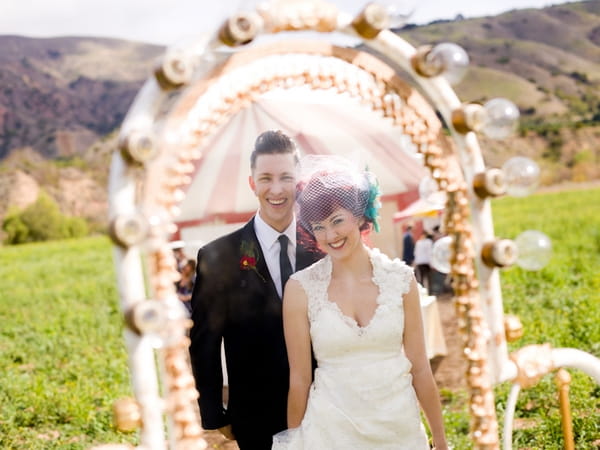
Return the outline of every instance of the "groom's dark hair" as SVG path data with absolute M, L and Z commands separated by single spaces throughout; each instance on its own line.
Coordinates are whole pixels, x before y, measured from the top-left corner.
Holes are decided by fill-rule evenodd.
M 297 149 L 295 144 L 290 137 L 279 130 L 269 130 L 260 134 L 256 139 L 253 151 L 250 158 L 250 164 L 252 169 L 254 169 L 256 165 L 256 160 L 259 155 L 264 154 L 285 154 L 289 153 L 294 155 L 295 162 L 298 163 L 299 159 Z

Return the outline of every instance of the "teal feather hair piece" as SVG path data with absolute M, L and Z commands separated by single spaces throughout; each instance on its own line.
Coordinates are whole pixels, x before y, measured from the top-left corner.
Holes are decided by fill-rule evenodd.
M 380 229 L 378 220 L 379 216 L 378 212 L 382 205 L 380 200 L 381 192 L 378 180 L 376 178 L 373 174 L 369 172 L 367 166 L 365 174 L 366 175 L 369 189 L 368 194 L 369 194 L 366 209 L 364 215 L 369 221 L 373 223 L 374 230 L 379 233 Z

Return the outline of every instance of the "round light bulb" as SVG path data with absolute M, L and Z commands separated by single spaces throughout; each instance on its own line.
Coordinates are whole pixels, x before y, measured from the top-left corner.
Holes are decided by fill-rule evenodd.
M 430 176 L 424 176 L 419 183 L 418 189 L 419 195 L 421 199 L 427 201 L 434 193 L 438 191 L 438 187 L 436 182 Z
M 538 186 L 540 175 L 540 170 L 538 165 L 531 159 L 519 156 L 507 160 L 502 167 L 503 172 L 506 185 L 506 194 L 516 197 L 523 197 L 531 194 Z
M 446 200 L 446 196 L 445 192 L 440 190 L 438 185 L 436 181 L 429 176 L 425 176 L 419 183 L 418 190 L 420 199 L 430 204 L 438 206 L 444 205 Z
M 457 44 L 445 42 L 436 45 L 429 53 L 426 58 L 427 64 L 440 70 L 443 77 L 451 84 L 456 84 L 461 81 L 465 74 L 469 64 L 469 57 L 465 50 Z
M 519 235 L 515 240 L 518 250 L 517 265 L 526 270 L 534 271 L 539 270 L 547 265 L 552 255 L 552 246 L 550 238 L 542 232 L 535 230 L 527 230 Z
M 401 2 L 397 0 L 381 0 L 376 2 L 384 7 L 389 17 L 389 28 L 393 29 L 400 28 L 405 25 L 407 21 L 415 11 L 414 1 L 408 2 L 405 1 Z
M 189 313 L 181 301 L 176 297 L 170 297 L 164 300 L 165 306 L 167 319 L 170 321 L 180 321 L 189 318 Z
M 187 331 L 183 326 L 182 321 L 189 318 L 189 314 L 187 310 L 179 299 L 175 297 L 169 297 L 164 300 L 154 300 L 159 305 L 156 311 L 153 311 L 154 316 L 149 317 L 159 325 L 148 331 L 145 336 L 153 348 L 161 348 L 172 345 L 178 342 Z
M 485 117 L 482 129 L 485 135 L 493 139 L 503 139 L 514 133 L 517 127 L 520 114 L 517 106 L 512 102 L 506 99 L 501 98 L 497 98 L 486 102 L 483 106 L 485 113 Z
M 449 273 L 451 269 L 451 263 L 450 265 L 452 239 L 450 236 L 446 236 L 437 240 L 433 245 L 432 251 L 431 262 L 433 268 L 442 273 Z
M 135 327 L 142 335 L 144 339 L 148 341 L 153 348 L 162 348 L 165 344 L 163 335 L 163 331 L 167 325 L 168 320 L 163 302 L 155 299 L 150 299 L 141 302 L 136 305 L 132 315 L 132 320 Z

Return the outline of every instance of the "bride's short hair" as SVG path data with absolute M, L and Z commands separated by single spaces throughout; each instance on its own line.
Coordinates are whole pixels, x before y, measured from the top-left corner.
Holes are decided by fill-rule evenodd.
M 365 215 L 369 198 L 369 188 L 368 183 L 356 183 L 349 174 L 340 172 L 331 173 L 317 173 L 303 186 L 299 184 L 298 206 L 299 210 L 299 221 L 306 230 L 312 234 L 312 223 L 321 222 L 341 207 L 356 217 L 365 219 L 365 223 L 361 227 L 362 231 L 368 229 L 373 221 Z
M 299 182 L 297 184 L 297 217 L 300 227 L 300 238 L 306 248 L 319 251 L 312 228 L 314 223 L 323 221 L 338 209 L 343 208 L 356 217 L 364 220 L 360 227 L 361 232 L 370 230 L 372 224 L 374 230 L 379 232 L 378 217 L 378 210 L 381 205 L 379 201 L 380 192 L 378 183 L 374 175 L 367 170 L 358 170 L 355 163 L 339 156 L 327 155 L 307 155 L 300 160 Z

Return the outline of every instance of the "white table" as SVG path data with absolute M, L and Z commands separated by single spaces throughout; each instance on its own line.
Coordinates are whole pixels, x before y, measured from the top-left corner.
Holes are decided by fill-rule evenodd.
M 430 360 L 437 356 L 443 356 L 447 355 L 447 348 L 443 332 L 436 296 L 428 295 L 425 288 L 421 287 L 420 295 L 420 299 L 427 355 Z

